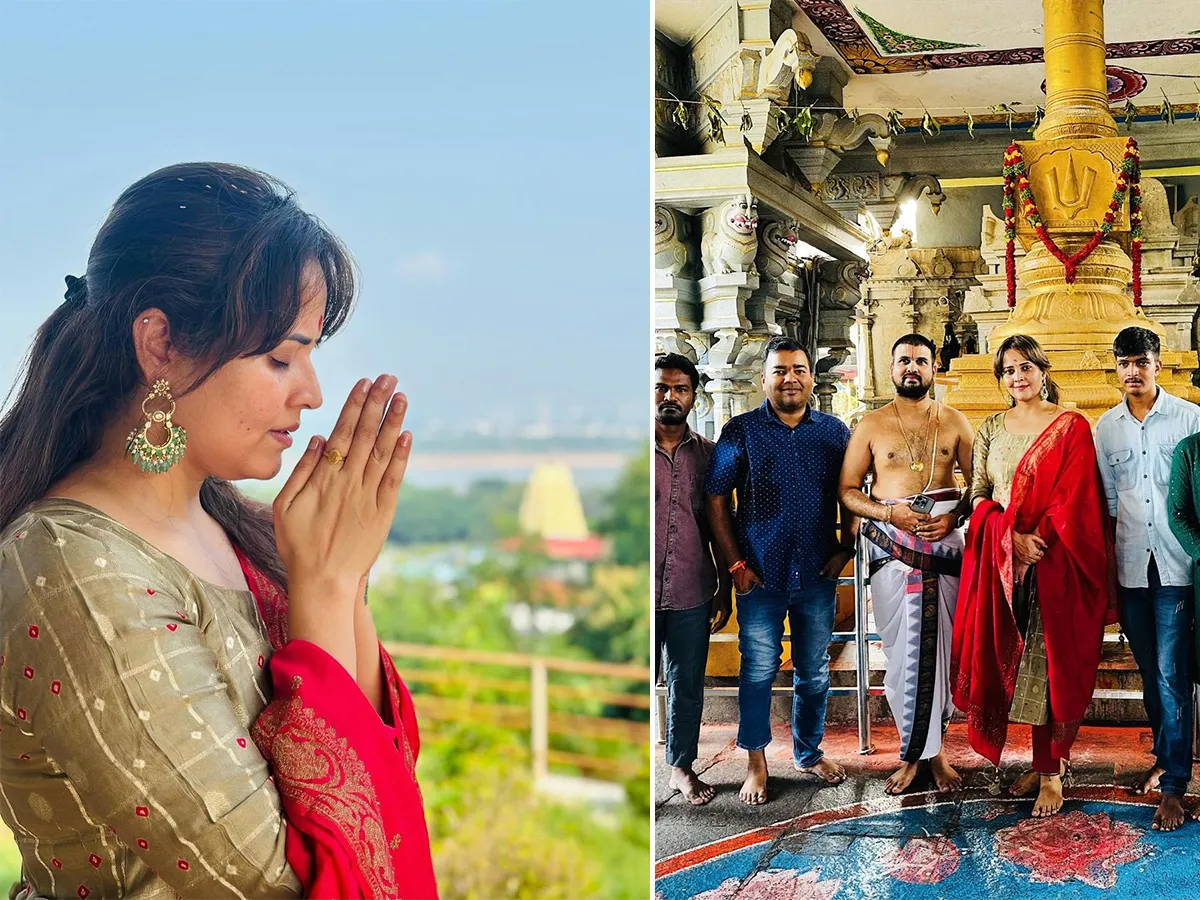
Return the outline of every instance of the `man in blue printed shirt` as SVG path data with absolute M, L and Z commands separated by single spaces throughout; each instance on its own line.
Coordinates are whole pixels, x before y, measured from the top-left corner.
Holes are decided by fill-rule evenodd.
M 844 769 L 821 753 L 829 683 L 828 645 L 833 631 L 836 602 L 836 579 L 852 555 L 850 517 L 843 511 L 842 543 L 835 539 L 839 475 L 849 438 L 849 428 L 838 419 L 809 408 L 815 380 L 808 350 L 791 338 L 775 337 L 765 346 L 762 385 L 766 399 L 760 407 L 727 422 L 713 451 L 705 483 L 710 524 L 724 559 L 735 561 L 730 568 L 738 595 L 737 612 L 740 654 L 738 746 L 748 751 L 748 773 L 739 797 L 752 806 L 767 801 L 765 749 L 771 740 L 770 715 L 771 690 L 780 666 L 785 616 L 789 620 L 794 671 L 792 725 L 794 765 L 835 785 L 845 779 Z M 737 510 L 732 512 L 732 493 L 737 490 Z
M 1192 707 L 1190 665 L 1193 626 L 1191 604 L 1193 563 L 1170 529 L 1167 500 L 1172 456 L 1177 443 L 1200 429 L 1200 406 L 1173 396 L 1155 384 L 1162 367 L 1159 338 L 1149 329 L 1131 326 L 1118 333 L 1113 346 L 1118 380 L 1126 398 L 1099 419 L 1096 429 L 1096 449 L 1110 513 L 1115 517 L 1121 623 L 1142 677 L 1144 703 L 1152 729 L 1155 765 L 1133 788 L 1139 795 L 1158 788 L 1162 797 L 1152 825 L 1155 830 L 1171 831 L 1183 824 L 1182 799 L 1191 776 Z

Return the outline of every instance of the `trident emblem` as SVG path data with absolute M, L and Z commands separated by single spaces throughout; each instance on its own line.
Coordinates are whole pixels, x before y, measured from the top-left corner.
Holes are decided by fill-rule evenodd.
M 1072 154 L 1069 154 L 1065 184 L 1060 184 L 1058 168 L 1050 171 L 1050 180 L 1055 204 L 1068 214 L 1068 218 L 1073 220 L 1089 203 L 1090 196 L 1097 172 L 1089 166 L 1083 169 L 1083 183 L 1081 187 Z

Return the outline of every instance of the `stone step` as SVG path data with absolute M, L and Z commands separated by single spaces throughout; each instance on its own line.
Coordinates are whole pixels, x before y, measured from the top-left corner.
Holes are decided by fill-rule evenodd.
M 1084 719 L 1086 724 L 1127 724 L 1144 722 L 1146 714 L 1140 697 L 1141 681 L 1134 658 L 1115 625 L 1107 629 L 1102 658 L 1096 677 L 1096 691 L 1106 694 L 1093 700 Z M 841 724 L 853 724 L 856 720 L 856 695 L 857 648 L 849 636 L 853 629 L 853 617 L 840 620 L 834 628 L 845 637 L 830 644 L 830 674 L 832 691 L 828 703 L 827 720 Z M 715 724 L 737 722 L 737 676 L 711 675 L 706 678 L 704 722 Z M 868 706 L 873 724 L 890 724 L 891 719 L 882 690 L 885 659 L 878 640 L 869 640 L 868 645 L 869 684 L 873 687 Z M 790 715 L 792 668 L 790 655 L 786 655 L 775 685 L 772 706 L 773 717 L 786 719 Z M 874 638 L 874 620 L 868 616 L 868 628 Z

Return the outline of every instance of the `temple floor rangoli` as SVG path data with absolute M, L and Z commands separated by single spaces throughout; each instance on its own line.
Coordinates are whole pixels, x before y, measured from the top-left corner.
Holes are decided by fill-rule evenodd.
M 937 794 L 923 774 L 914 785 L 917 791 L 897 798 L 882 794 L 882 783 L 893 764 L 895 750 L 885 728 L 875 729 L 876 753 L 858 757 L 855 728 L 831 726 L 825 742 L 827 753 L 847 766 L 846 784 L 827 788 L 788 768 L 789 746 L 782 726 L 768 752 L 774 799 L 760 808 L 743 807 L 736 795 L 746 756 L 731 745 L 732 726 L 707 726 L 697 770 L 720 791 L 710 807 L 689 809 L 666 789 L 662 771 L 658 776 L 656 900 L 849 900 L 853 898 L 1055 898 L 1192 896 L 1200 887 L 1200 822 L 1188 821 L 1178 832 L 1162 833 L 1150 829 L 1158 797 L 1134 797 L 1127 786 L 1149 763 L 1145 728 L 1084 728 L 1075 755 L 1076 784 L 1066 791 L 1067 801 L 1059 816 L 1031 819 L 1032 800 L 986 791 L 991 769 L 972 758 L 961 726 L 952 726 L 946 741 L 951 760 L 964 775 L 968 788 L 954 795 Z M 1024 767 L 1029 748 L 1018 741 L 1002 762 L 1002 781 L 1006 786 Z

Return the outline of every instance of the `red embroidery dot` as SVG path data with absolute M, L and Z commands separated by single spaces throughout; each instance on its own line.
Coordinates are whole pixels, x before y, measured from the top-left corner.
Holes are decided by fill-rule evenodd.
M 21 754 L 19 758 L 23 760 L 29 760 L 31 757 L 27 754 Z
M 5 659 L 5 655 L 0 655 L 0 665 L 3 665 Z
M 176 615 L 181 619 L 181 621 L 188 622 L 187 617 L 185 613 L 177 611 Z
M 28 629 L 28 633 L 30 638 L 37 639 L 39 632 L 38 626 L 34 625 L 30 625 Z
M 264 666 L 265 661 L 264 656 L 260 654 L 258 657 L 257 662 L 258 667 L 261 668 Z
M 148 849 L 148 842 L 143 838 L 137 838 L 137 844 L 139 848 L 144 850 Z
M 101 859 L 98 855 L 94 854 L 89 855 L 88 860 L 94 868 L 99 868 L 101 863 Z
M 27 715 L 26 711 L 22 708 L 17 708 L 17 714 L 18 718 L 23 721 L 27 719 Z
M 190 868 L 188 862 L 183 859 L 179 859 L 177 863 L 178 868 L 184 871 L 186 871 Z
M 24 677 L 27 679 L 32 679 L 34 676 L 34 669 L 30 666 L 26 665 L 24 668 Z
M 155 594 L 155 590 L 153 589 L 147 588 L 147 594 L 149 595 L 153 595 Z
M 144 806 L 137 806 L 135 809 L 136 815 L 140 817 L 148 817 L 149 813 L 148 808 Z
M 77 895 L 83 900 L 90 895 L 90 891 L 85 884 L 81 884 L 77 891 Z
M 62 865 L 61 861 L 56 858 L 52 858 L 52 863 L 56 868 L 61 869 Z
M 168 630 L 173 632 L 177 629 L 178 625 L 177 623 L 169 623 L 165 626 Z
M 236 739 L 239 746 L 243 748 L 247 747 L 247 742 L 245 738 L 241 737 Z
M 56 680 L 51 682 L 50 690 L 52 694 L 58 695 L 61 690 L 61 683 Z

